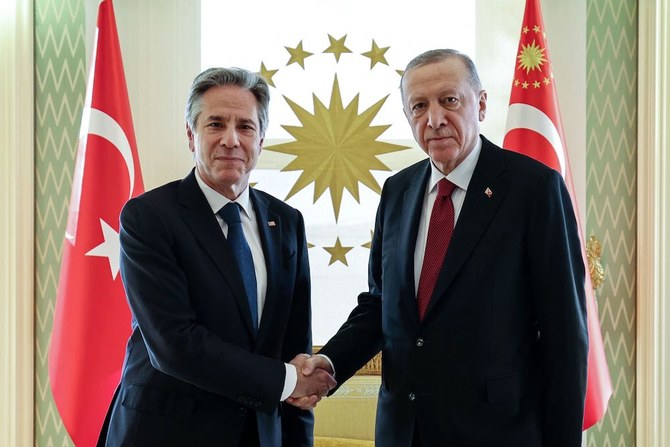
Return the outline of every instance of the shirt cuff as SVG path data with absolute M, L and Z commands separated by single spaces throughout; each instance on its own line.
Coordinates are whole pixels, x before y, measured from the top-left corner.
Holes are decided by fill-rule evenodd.
M 315 356 L 319 356 L 325 359 L 329 364 L 332 372 L 332 376 L 335 377 L 336 373 L 334 365 L 330 358 L 324 354 L 317 353 Z
M 292 394 L 296 387 L 297 383 L 297 370 L 295 366 L 291 364 L 285 363 L 285 368 L 286 370 L 284 386 L 280 399 L 282 402 L 288 398 Z

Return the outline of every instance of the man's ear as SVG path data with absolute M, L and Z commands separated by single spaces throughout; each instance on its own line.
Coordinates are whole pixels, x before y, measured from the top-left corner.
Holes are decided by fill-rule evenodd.
M 188 123 L 186 123 L 186 134 L 187 134 L 189 150 L 193 153 L 195 151 L 194 136 L 193 132 Z
M 486 90 L 482 90 L 479 94 L 479 122 L 484 121 L 486 115 L 487 107 L 487 94 Z

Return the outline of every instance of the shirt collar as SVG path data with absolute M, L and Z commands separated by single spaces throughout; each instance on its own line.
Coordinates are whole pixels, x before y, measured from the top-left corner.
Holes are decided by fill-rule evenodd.
M 481 138 L 477 138 L 475 146 L 468 156 L 446 176 L 435 166 L 431 160 L 430 164 L 431 168 L 431 176 L 430 174 L 428 193 L 432 192 L 436 187 L 437 184 L 441 179 L 446 178 L 462 190 L 466 191 L 473 174 L 481 151 L 482 143 Z
M 223 195 L 212 188 L 203 181 L 196 168 L 195 172 L 196 176 L 196 180 L 214 214 L 216 214 L 220 209 L 231 201 Z M 251 216 L 250 209 L 250 196 L 248 184 L 247 186 L 234 201 L 234 202 L 238 203 L 247 215 L 247 216 Z

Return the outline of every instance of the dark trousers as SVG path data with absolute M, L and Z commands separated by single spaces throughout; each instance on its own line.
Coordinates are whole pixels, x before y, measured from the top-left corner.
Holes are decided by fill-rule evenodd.
M 413 437 L 411 447 L 422 447 L 422 444 L 420 440 L 418 426 L 418 422 L 415 420 L 413 435 Z
M 260 445 L 256 416 L 255 412 L 249 411 L 247 416 L 245 422 L 242 434 L 240 441 L 239 447 L 259 447 Z

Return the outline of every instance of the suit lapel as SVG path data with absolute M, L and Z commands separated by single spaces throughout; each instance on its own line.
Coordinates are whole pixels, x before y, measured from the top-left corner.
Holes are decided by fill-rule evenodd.
M 444 262 L 440 271 L 435 289 L 427 310 L 427 315 L 444 294 L 457 273 L 461 268 L 490 224 L 507 192 L 508 188 L 505 172 L 504 160 L 498 155 L 501 150 L 482 137 L 483 142 L 480 156 L 468 188 L 464 202 Z M 487 188 L 491 194 L 486 194 Z
M 398 261 L 399 270 L 401 269 L 399 277 L 401 280 L 399 296 L 409 298 L 403 300 L 407 308 L 407 315 L 411 316 L 415 323 L 419 322 L 417 309 L 415 292 L 416 288 L 414 277 L 414 255 L 426 186 L 430 172 L 430 166 L 427 160 L 423 166 L 423 173 L 416 176 L 417 180 L 411 183 L 405 191 L 403 195 L 403 201 L 401 221 L 399 226 L 400 232 L 398 240 L 398 254 L 404 253 L 406 257 L 406 262 Z M 402 281 L 403 277 L 407 280 Z
M 254 208 L 265 259 L 267 272 L 267 287 L 263 312 L 260 319 L 259 336 L 268 324 L 268 316 L 279 314 L 274 310 L 279 304 L 281 294 L 277 291 L 277 272 L 280 271 L 280 266 L 282 253 L 281 246 L 281 232 L 282 230 L 280 217 L 274 213 L 269 208 L 269 201 L 264 197 L 253 189 L 250 189 L 250 195 Z
M 235 300 L 251 335 L 255 333 L 253 326 L 250 310 L 240 272 L 237 267 L 237 262 L 210 206 L 197 183 L 194 171 L 189 174 L 179 185 L 179 202 L 182 208 L 181 213 L 182 218 L 202 247 L 217 267 L 231 290 Z

